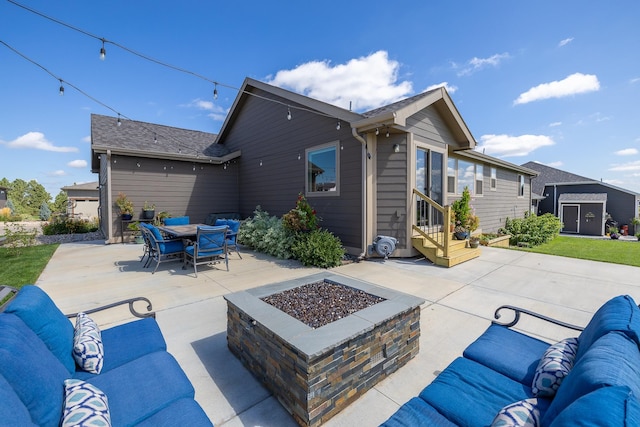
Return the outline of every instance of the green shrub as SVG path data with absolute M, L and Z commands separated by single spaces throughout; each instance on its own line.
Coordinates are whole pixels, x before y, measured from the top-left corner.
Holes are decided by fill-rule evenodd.
M 51 215 L 51 211 L 47 203 L 43 202 L 40 207 L 39 214 L 40 218 L 42 221 L 46 221 L 50 219 Z
M 274 216 L 269 216 L 268 212 L 264 211 L 258 206 L 254 212 L 254 216 L 243 222 L 238 232 L 238 242 L 255 250 L 261 252 L 284 259 L 288 259 L 293 257 L 291 250 L 295 236 L 295 234 L 284 228 L 282 220 Z
M 9 254 L 12 256 L 18 256 L 22 254 L 22 248 L 35 245 L 37 232 L 38 231 L 34 230 L 28 231 L 26 227 L 20 224 L 11 224 L 4 229 L 5 245 L 8 249 Z
M 527 243 L 532 246 L 536 246 L 549 241 L 558 236 L 562 226 L 560 219 L 549 213 L 539 216 L 527 213 L 523 219 L 507 219 L 505 225 L 505 233 L 511 235 L 510 244 L 515 246 L 519 243 Z
M 340 265 L 342 259 L 345 253 L 340 239 L 327 230 L 323 229 L 319 229 L 306 233 L 297 233 L 295 242 L 292 248 L 294 257 L 300 261 L 306 266 L 310 266 L 322 268 L 330 268 Z
M 59 216 L 53 217 L 51 221 L 42 225 L 43 234 L 46 235 L 69 234 L 81 234 L 98 231 L 99 227 L 98 220 L 87 220 L 71 218 L 65 218 L 63 215 Z

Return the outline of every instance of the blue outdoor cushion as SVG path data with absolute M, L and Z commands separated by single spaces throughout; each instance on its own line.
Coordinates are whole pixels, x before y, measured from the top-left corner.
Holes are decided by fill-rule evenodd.
M 240 221 L 231 219 L 217 219 L 214 226 L 224 226 L 224 225 L 228 226 L 228 233 L 231 234 L 227 240 L 227 243 L 233 245 L 236 243 L 237 234 L 240 226 Z
M 577 362 L 593 343 L 610 331 L 620 331 L 626 334 L 640 346 L 640 310 L 632 298 L 627 295 L 622 295 L 614 298 L 605 303 L 594 315 L 579 337 L 579 345 L 576 360 Z
M 199 404 L 193 399 L 183 398 L 172 403 L 160 411 L 154 414 L 137 425 L 137 427 L 173 427 L 178 426 L 201 427 L 209 426 L 213 427 L 213 425 Z
M 198 256 L 208 256 L 219 255 L 223 253 L 223 247 L 226 235 L 223 233 L 215 235 L 200 236 L 198 242 Z M 197 230 L 210 231 L 223 231 L 227 226 L 199 226 Z M 188 246 L 185 250 L 189 255 L 193 256 L 195 250 L 195 246 Z
M 110 413 L 107 396 L 95 386 L 80 380 L 74 379 L 69 379 L 64 381 L 65 397 L 65 403 L 62 420 L 60 427 L 111 427 Z
M 572 403 L 581 397 L 599 388 L 609 386 L 628 386 L 636 396 L 640 396 L 640 353 L 635 342 L 623 333 L 618 331 L 608 333 L 593 343 L 587 352 L 575 364 L 571 372 L 564 380 L 553 399 L 552 403 L 543 420 L 543 425 L 548 425 L 559 414 Z
M 108 396 L 112 425 L 116 426 L 136 424 L 163 409 L 180 398 L 194 398 L 194 388 L 177 362 L 169 353 L 162 351 L 149 354 L 118 367 L 87 379 L 87 382 L 96 386 Z
M 152 318 L 146 318 L 129 322 L 103 330 L 101 332 L 104 351 L 104 363 L 102 369 L 102 374 L 136 359 L 150 353 L 158 351 L 166 351 L 166 343 L 158 325 L 156 320 Z M 84 379 L 92 377 L 92 374 L 81 371 L 77 371 L 73 378 Z
M 39 287 L 32 285 L 28 285 L 23 287 L 8 305 L 5 312 L 14 314 L 21 318 L 28 327 L 32 329 L 67 369 L 72 374 L 75 370 L 75 362 L 72 355 L 74 328 L 70 320 L 66 318 L 46 293 Z
M 464 350 L 464 357 L 476 361 L 514 380 L 526 385 L 531 386 L 538 363 L 549 346 L 547 343 L 503 326 L 493 324 L 475 341 Z
M 36 426 L 31 419 L 29 411 L 12 387 L 2 375 L 0 375 L 0 423 L 7 426 Z
M 158 245 L 159 249 L 162 254 L 168 254 L 182 252 L 184 249 L 183 241 L 179 240 L 174 240 L 165 242 L 163 237 L 158 228 L 153 225 L 149 224 L 147 226 L 153 235 L 154 239 L 158 241 Z
M 637 397 L 632 393 L 628 387 L 614 386 L 600 388 L 579 398 L 560 413 L 551 424 L 550 427 L 590 427 L 613 426 L 640 426 L 640 404 Z
M 379 427 L 456 427 L 456 425 L 447 419 L 430 405 L 418 397 L 414 397 L 403 405 L 388 419 Z
M 533 397 L 531 388 L 505 376 L 481 364 L 465 358 L 457 358 L 422 391 L 419 397 L 423 399 L 448 419 L 457 425 L 470 427 L 481 426 L 489 426 L 496 415 L 502 408 L 511 403 L 528 398 Z
M 177 217 L 165 218 L 164 221 L 164 225 L 170 226 L 177 225 L 185 225 L 189 224 L 190 219 L 189 216 L 180 216 L 182 217 Z
M 18 317 L 13 314 L 1 313 L 0 318 L 0 375 L 6 379 L 29 412 L 33 423 L 43 426 L 53 426 L 58 427 L 61 418 L 63 405 L 63 381 L 69 377 L 69 372 L 65 367 L 48 349 L 44 342 Z

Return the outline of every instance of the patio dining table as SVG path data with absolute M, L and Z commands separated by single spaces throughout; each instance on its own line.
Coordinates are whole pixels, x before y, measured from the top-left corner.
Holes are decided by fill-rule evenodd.
M 191 224 L 168 226 L 158 226 L 158 229 L 165 233 L 167 235 L 173 238 L 181 238 L 186 239 L 195 238 L 197 234 L 197 228 L 200 226 L 204 226 L 207 224 L 201 224 Z

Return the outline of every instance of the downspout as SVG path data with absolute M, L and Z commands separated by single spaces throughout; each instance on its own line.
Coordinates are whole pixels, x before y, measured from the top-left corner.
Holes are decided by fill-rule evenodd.
M 361 199 L 362 207 L 362 218 L 363 218 L 361 231 L 362 235 L 362 245 L 363 251 L 358 258 L 363 259 L 366 257 L 368 244 L 367 239 L 367 222 L 368 214 L 367 210 L 368 206 L 367 193 L 367 160 L 368 156 L 366 140 L 358 134 L 355 127 L 351 127 L 353 137 L 360 142 L 364 151 L 362 158 L 362 201 Z
M 559 219 L 559 215 L 557 211 L 557 187 L 555 183 L 554 185 L 553 200 L 553 204 L 554 216 L 557 216 Z
M 107 163 L 106 172 L 107 174 L 105 186 L 106 186 L 106 200 L 107 204 L 106 209 L 106 216 L 104 219 L 107 225 L 107 239 L 110 243 L 112 241 L 113 234 L 112 204 L 112 200 L 111 171 L 111 156 L 112 154 L 109 148 L 106 153 L 106 157 Z

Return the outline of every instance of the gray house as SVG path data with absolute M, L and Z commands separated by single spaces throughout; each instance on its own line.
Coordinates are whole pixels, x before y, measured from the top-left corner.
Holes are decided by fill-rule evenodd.
M 65 192 L 68 200 L 67 207 L 67 215 L 84 219 L 92 219 L 98 217 L 99 195 L 98 182 L 89 182 L 91 183 L 75 184 L 63 187 L 60 189 Z
M 529 162 L 522 165 L 539 173 L 532 181 L 533 192 L 538 195 L 537 214 L 551 213 L 560 218 L 563 223 L 563 232 L 590 235 L 605 235 L 605 224 L 608 215 L 622 227 L 627 227 L 629 233 L 633 232 L 631 225 L 631 219 L 638 216 L 639 212 L 640 194 L 605 183 L 534 162 Z
M 258 205 L 271 214 L 280 216 L 292 208 L 299 193 L 304 194 L 322 219 L 321 225 L 336 234 L 351 254 L 369 255 L 377 235 L 398 239 L 393 256 L 412 256 L 424 251 L 415 236 L 420 227 L 429 234 L 445 231 L 449 227 L 443 208 L 460 196 L 466 185 L 473 194 L 472 204 L 485 232 L 497 231 L 508 217 L 522 217 L 531 207 L 531 179 L 537 172 L 475 152 L 475 141 L 446 90 L 439 88 L 372 111 L 360 114 L 251 79 L 246 79 L 218 135 L 214 139 L 209 135 L 191 148 L 191 158 L 185 159 L 185 149 L 178 155 L 174 144 L 168 143 L 160 153 L 153 142 L 153 133 L 137 124 L 123 121 L 119 130 L 115 119 L 92 115 L 92 146 L 95 153 L 94 170 L 101 173 L 100 184 L 109 186 L 111 201 L 125 187 L 140 200 L 153 191 L 159 201 L 158 189 L 176 188 L 161 199 L 164 207 L 171 204 L 174 196 L 188 197 L 190 202 L 171 207 L 173 213 L 189 213 L 193 222 L 202 221 L 208 212 L 235 211 L 248 218 Z M 112 141 L 126 124 L 138 130 L 138 136 L 119 137 L 116 148 Z M 175 167 L 186 167 L 178 179 L 161 168 L 171 160 Z M 153 164 L 153 176 L 143 174 L 146 162 Z M 118 221 L 113 211 L 110 216 L 114 225 Z M 189 136 L 185 134 L 181 143 L 186 146 Z M 434 234 L 426 238 L 436 241 L 440 238 Z
M 6 207 L 8 197 L 7 194 L 7 190 L 9 190 L 5 187 L 0 186 L 0 209 Z

